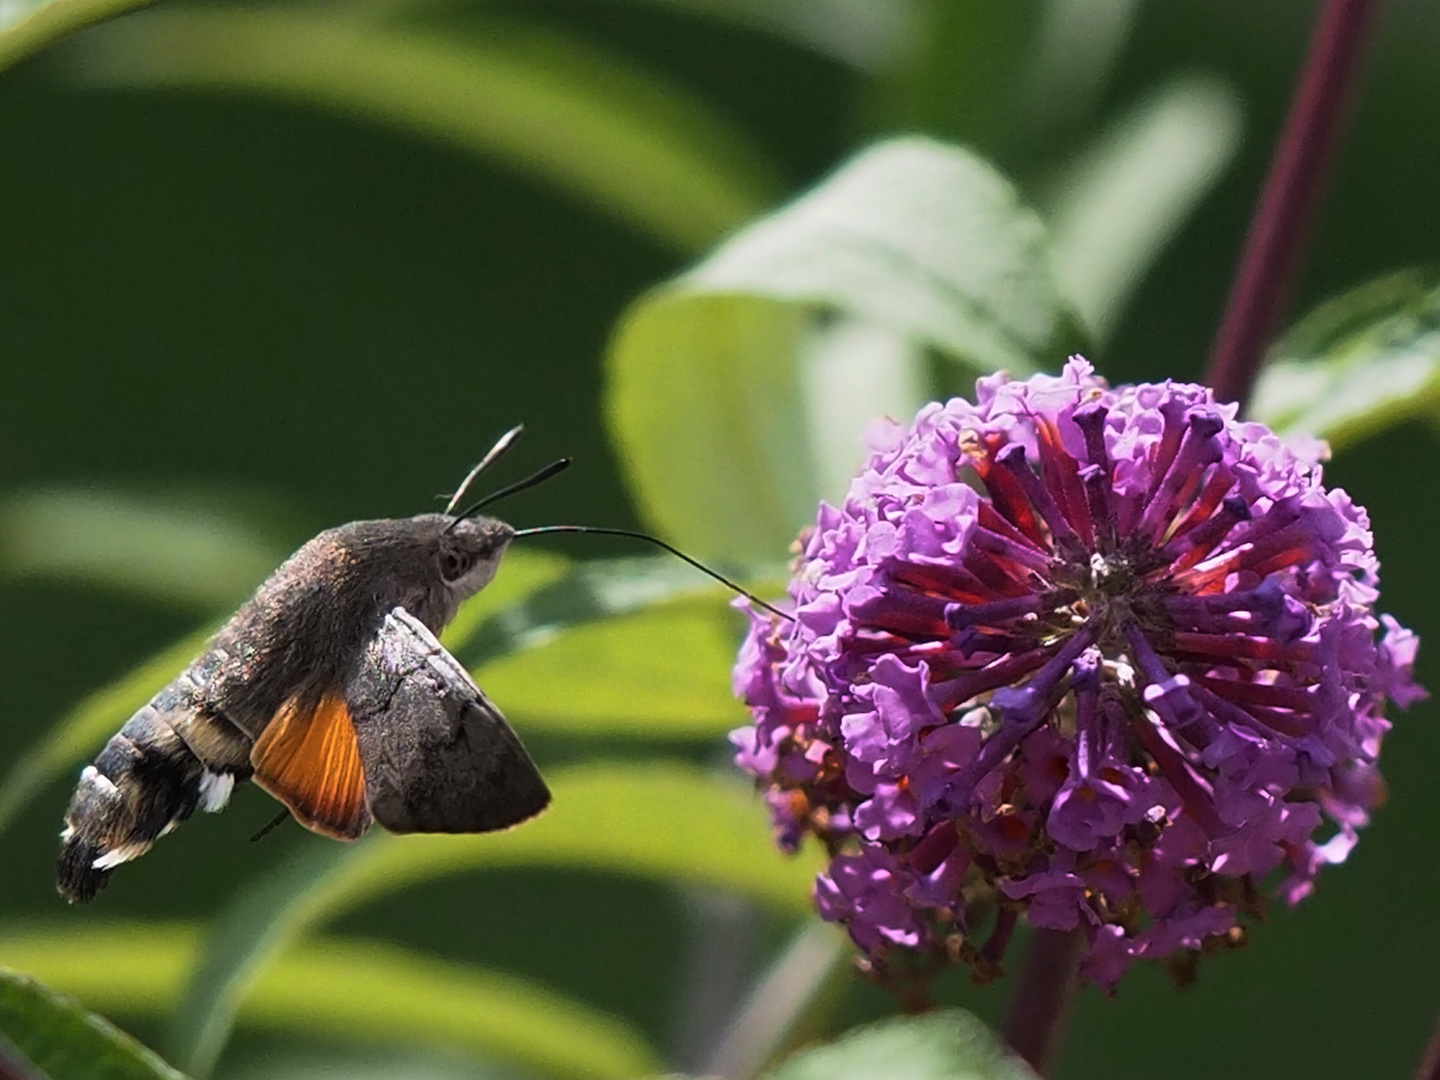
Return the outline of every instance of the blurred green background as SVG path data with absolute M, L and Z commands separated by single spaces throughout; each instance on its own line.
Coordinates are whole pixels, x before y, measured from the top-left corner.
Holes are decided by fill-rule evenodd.
M 1059 217 L 1078 156 L 1170 86 L 1190 95 L 1203 158 L 1153 234 L 1155 258 L 1092 324 L 1092 358 L 1111 381 L 1198 377 L 1317 5 L 1299 2 L 1064 0 L 983 4 L 951 0 L 496 0 L 339 0 L 282 7 L 167 2 L 28 52 L 0 74 L 0 503 L 0 773 L 80 699 L 225 613 L 289 550 L 332 523 L 430 510 L 502 429 L 524 420 L 529 461 L 574 455 L 570 474 L 504 507 L 514 523 L 642 524 L 601 410 L 606 344 L 627 304 L 685 268 L 733 228 L 819 179 L 873 137 L 915 131 L 964 144 L 997 163 L 1044 216 Z M 1251 948 L 1203 963 L 1198 986 L 1176 992 L 1159 969 L 1134 972 L 1114 999 L 1082 997 L 1061 1077 L 1402 1076 L 1414 1066 L 1440 1001 L 1433 828 L 1440 819 L 1440 741 L 1424 705 L 1400 718 L 1383 760 L 1393 795 L 1347 865 L 1324 874 L 1316 897 L 1256 932 Z M 448 874 L 345 912 L 330 930 L 523 977 L 626 1021 L 675 1069 L 703 1064 L 711 1031 L 804 915 L 651 876 L 543 866 Z M 1393 0 L 1387 11 L 1293 311 L 1385 272 L 1440 257 L 1440 8 L 1423 0 Z M 274 804 L 248 789 L 223 816 L 192 823 L 122 874 L 92 908 L 64 910 L 50 868 L 70 778 L 37 790 L 0 838 L 0 940 L 27 927 L 82 935 L 116 919 L 204 921 L 292 853 L 323 843 L 291 825 L 252 845 Z M 1371 511 L 1385 575 L 1384 610 L 1440 641 L 1434 556 L 1436 434 L 1415 419 L 1344 449 L 1328 474 Z M 218 1076 L 525 1076 L 545 1071 L 437 1037 L 405 1041 L 353 1019 L 322 1031 L 241 1024 Z M 744 721 L 740 707 L 721 705 L 700 737 L 537 723 L 500 698 L 546 770 L 593 759 L 724 761 L 723 730 Z M 830 982 L 810 1035 L 891 1009 L 886 995 L 845 974 Z M 96 1004 L 153 1045 L 165 1043 L 163 1010 L 141 999 Z M 998 1018 L 1009 986 L 975 989 L 958 976 L 943 983 L 943 997 Z M 654 131 L 694 141 L 687 168 L 643 154 Z M 639 123 L 626 130 L 573 105 L 590 93 Z M 565 541 L 569 557 L 633 554 L 621 541 Z M 328 62 L 325 50 L 347 34 L 389 46 Z M 753 859 L 779 862 L 754 811 Z M 1434 647 L 1422 651 L 1422 681 L 1440 687 Z M 27 0 L 9 0 L 0 24 L 26 15 Z M 1170 158 L 1188 153 L 1184 126 Z M 119 951 L 150 946 L 118 935 Z M 584 147 L 595 134 L 614 157 Z

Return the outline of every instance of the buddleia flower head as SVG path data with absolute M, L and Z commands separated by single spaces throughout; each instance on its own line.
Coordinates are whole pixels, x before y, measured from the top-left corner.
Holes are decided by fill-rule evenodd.
M 1417 639 L 1390 617 L 1374 615 L 1379 573 L 1366 514 L 1341 490 L 1324 488 L 1320 466 L 1197 385 L 1168 382 L 1110 389 L 1077 357 L 1057 376 L 981 379 L 975 400 L 927 405 L 909 426 L 887 421 L 870 433 L 871 455 L 840 506 L 821 505 L 790 584 L 794 621 L 754 612 L 734 678 L 755 722 L 734 734 L 739 763 L 763 785 L 782 848 L 816 836 L 830 858 L 816 885 L 816 905 L 880 965 L 904 951 L 970 961 L 982 975 L 997 971 L 1015 922 L 1085 934 L 1084 976 L 1109 988 L 1135 959 L 1178 957 L 1239 941 L 1269 894 L 1293 904 L 1308 894 L 1322 865 L 1344 861 L 1384 791 L 1377 768 L 1387 699 L 1404 707 L 1425 694 L 1411 679 Z

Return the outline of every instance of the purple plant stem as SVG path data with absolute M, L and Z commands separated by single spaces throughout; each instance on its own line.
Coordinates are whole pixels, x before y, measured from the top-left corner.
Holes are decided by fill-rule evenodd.
M 1440 1080 L 1440 1022 L 1437 1022 L 1418 1068 L 1415 1074 L 1415 1080 Z
M 1257 377 L 1267 344 L 1280 319 L 1307 245 L 1315 215 L 1356 89 L 1364 51 L 1382 0 L 1326 0 L 1312 37 L 1300 80 L 1257 207 L 1204 378 L 1221 401 L 1235 401 L 1244 406 Z
M 1079 986 L 1077 969 L 1086 938 L 1081 930 L 1065 931 L 1038 928 L 1032 931 L 1023 967 L 1004 1025 L 1004 1037 L 1014 1051 L 1026 1060 L 1040 1077 L 1049 1077 L 1056 1062 Z
M 4 1036 L 0 1034 L 0 1080 L 45 1080 L 38 1071 Z

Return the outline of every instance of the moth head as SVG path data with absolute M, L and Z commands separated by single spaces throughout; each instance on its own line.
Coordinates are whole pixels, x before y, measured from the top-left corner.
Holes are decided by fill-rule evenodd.
M 449 524 L 439 532 L 435 552 L 436 565 L 440 578 L 451 593 L 453 601 L 458 603 L 484 588 L 494 577 L 504 553 L 514 534 L 513 528 L 498 519 L 476 516 L 450 520 Z

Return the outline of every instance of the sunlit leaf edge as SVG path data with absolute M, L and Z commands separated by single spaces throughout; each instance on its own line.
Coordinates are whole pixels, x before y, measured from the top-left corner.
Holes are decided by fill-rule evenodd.
M 16 21 L 0 29 L 0 71 L 5 69 L 80 30 L 131 11 L 150 6 L 157 0 L 49 0 L 38 4 Z
M 157 1055 L 101 1017 L 86 1011 L 81 1005 L 26 974 L 0 967 L 0 1035 L 41 1069 L 50 1080 L 89 1080 L 100 1075 L 110 1080 L 185 1080 L 182 1074 L 173 1069 Z M 9 1074 L 0 1059 L 0 1071 Z
M 1415 416 L 1435 416 L 1440 398 L 1440 267 L 1413 267 L 1369 281 L 1322 302 L 1276 342 L 1261 373 L 1250 406 L 1251 414 L 1287 438 L 1314 437 L 1325 439 L 1337 450 Z
M 802 1049 L 762 1076 L 762 1080 L 962 1080 L 1036 1080 L 1035 1073 L 1016 1057 L 992 1031 L 970 1013 L 953 1009 L 916 1016 L 893 1017 L 850 1030 L 830 1044 Z

